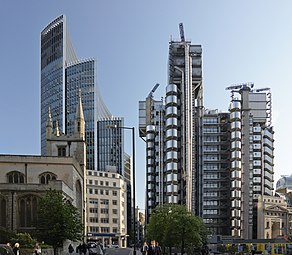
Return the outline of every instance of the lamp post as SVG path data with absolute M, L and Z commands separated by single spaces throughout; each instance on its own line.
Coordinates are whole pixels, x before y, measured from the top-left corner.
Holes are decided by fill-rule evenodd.
M 132 165 L 133 173 L 133 210 L 133 238 L 134 244 L 133 249 L 134 247 L 133 255 L 136 255 L 136 221 L 135 217 L 136 213 L 136 209 L 135 200 L 136 200 L 135 195 L 135 128 L 133 127 L 129 127 L 113 125 L 109 125 L 108 128 L 115 129 L 122 129 L 131 130 L 132 132 L 132 153 L 133 161 Z

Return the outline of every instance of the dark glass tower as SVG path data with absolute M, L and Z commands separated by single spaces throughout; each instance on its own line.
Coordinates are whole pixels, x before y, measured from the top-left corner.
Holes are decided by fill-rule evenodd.
M 105 118 L 111 118 L 112 116 L 103 102 L 98 90 L 96 80 L 96 67 L 95 60 L 91 59 L 87 60 L 78 60 L 71 43 L 67 29 L 66 17 L 62 15 L 46 26 L 41 33 L 41 154 L 46 156 L 46 142 L 45 138 L 46 132 L 46 121 L 48 109 L 50 107 L 53 118 L 58 120 L 60 129 L 67 134 L 73 133 L 74 123 L 74 114 L 78 100 L 78 94 L 81 93 L 86 129 L 87 159 L 87 169 L 96 169 L 96 153 L 97 143 L 94 134 L 96 134 L 96 124 L 98 119 Z

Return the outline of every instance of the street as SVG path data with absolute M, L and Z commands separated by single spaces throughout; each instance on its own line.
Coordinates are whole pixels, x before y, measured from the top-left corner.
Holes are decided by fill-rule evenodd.
M 133 249 L 129 248 L 107 248 L 105 254 L 106 255 L 132 255 L 133 253 Z M 141 255 L 141 252 L 137 250 L 136 249 L 136 253 L 137 255 Z

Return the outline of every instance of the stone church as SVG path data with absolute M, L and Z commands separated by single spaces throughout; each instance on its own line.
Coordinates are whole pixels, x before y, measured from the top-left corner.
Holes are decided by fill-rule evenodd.
M 39 201 L 48 189 L 54 189 L 62 192 L 63 196 L 75 206 L 76 206 L 82 215 L 84 226 L 84 231 L 86 230 L 85 201 L 86 189 L 86 155 L 85 132 L 85 125 L 81 97 L 80 95 L 76 113 L 74 126 L 74 133 L 71 135 L 64 135 L 60 130 L 57 119 L 53 129 L 53 121 L 49 110 L 46 126 L 47 156 L 15 155 L 0 155 L 0 227 L 19 232 L 29 232 L 35 229 L 35 221 L 37 218 L 37 213 Z

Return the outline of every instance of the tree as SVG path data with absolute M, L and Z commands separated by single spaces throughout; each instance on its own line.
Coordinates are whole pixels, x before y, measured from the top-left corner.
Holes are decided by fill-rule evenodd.
M 171 254 L 171 247 L 181 248 L 181 253 L 182 255 L 185 249 L 189 249 L 190 253 L 195 248 L 201 247 L 206 244 L 207 240 L 207 231 L 205 226 L 201 218 L 193 215 L 186 210 L 185 206 L 169 204 L 165 204 L 156 208 L 152 214 L 150 218 L 150 222 L 147 226 L 147 237 L 152 240 L 156 240 L 164 247 L 169 247 Z
M 69 202 L 65 200 L 61 192 L 55 190 L 50 189 L 46 193 L 44 197 L 40 200 L 38 216 L 37 229 L 37 233 L 38 239 L 43 241 L 53 246 L 55 253 L 57 248 L 62 246 L 64 241 L 67 239 L 72 240 L 81 240 L 82 236 L 82 222 L 80 214 L 77 209 Z

